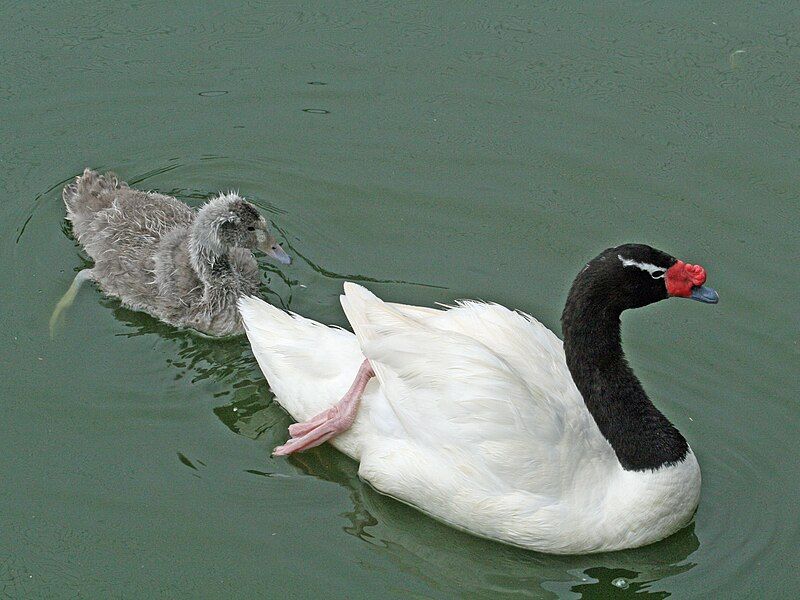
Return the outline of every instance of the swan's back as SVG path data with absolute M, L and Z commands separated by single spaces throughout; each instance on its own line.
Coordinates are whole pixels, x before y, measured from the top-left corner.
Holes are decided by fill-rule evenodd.
M 75 181 L 65 187 L 62 194 L 67 210 L 67 217 L 72 223 L 75 236 L 95 263 L 90 275 L 106 293 L 119 297 L 128 308 L 153 312 L 162 317 L 159 302 L 160 291 L 155 280 L 155 257 L 164 240 L 186 234 L 196 215 L 195 211 L 175 198 L 156 193 L 136 190 L 110 172 L 104 175 L 87 169 Z
M 361 286 L 346 284 L 342 304 L 366 356 L 370 359 L 386 399 L 394 414 L 405 426 L 405 442 L 414 441 L 427 456 L 435 454 L 448 463 L 447 471 L 463 471 L 470 484 L 492 489 L 524 491 L 543 497 L 542 502 L 559 501 L 571 492 L 575 477 L 580 477 L 587 455 L 606 458 L 613 467 L 613 452 L 597 430 L 567 370 L 561 341 L 537 320 L 495 304 L 465 302 L 446 310 L 432 311 L 422 316 L 415 307 L 386 304 Z
M 111 172 L 101 175 L 87 168 L 77 180 L 64 188 L 63 197 L 67 210 L 67 217 L 73 224 L 73 231 L 90 256 L 97 261 L 110 254 L 126 255 L 128 260 L 161 239 L 165 234 L 176 227 L 189 226 L 197 214 L 183 202 L 166 195 L 132 189 Z
M 86 234 L 89 226 L 97 213 L 110 207 L 116 195 L 119 190 L 128 188 L 128 183 L 119 180 L 117 176 L 111 172 L 101 175 L 87 168 L 81 176 L 76 177 L 74 181 L 65 186 L 62 192 L 62 198 L 65 204 L 67 212 L 67 219 L 72 222 L 73 231 L 79 240 Z

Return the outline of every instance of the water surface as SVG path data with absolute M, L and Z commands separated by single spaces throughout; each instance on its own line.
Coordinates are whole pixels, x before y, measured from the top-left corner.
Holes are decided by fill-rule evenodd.
M 706 2 L 466 6 L 462 3 L 304 3 L 272 8 L 256 2 L 190 3 L 29 3 L 3 2 L 0 77 L 0 256 L 3 390 L 0 394 L 0 598 L 306 598 L 612 598 L 642 595 L 657 598 L 791 598 L 800 595 L 798 499 L 798 193 L 800 189 L 799 10 L 785 3 Z M 270 448 L 284 440 L 288 417 L 273 401 L 243 339 L 212 342 L 119 307 L 90 286 L 82 290 L 54 339 L 48 333 L 49 313 L 85 260 L 63 221 L 60 187 L 86 166 L 114 169 L 137 186 L 172 193 L 195 205 L 219 190 L 237 189 L 258 203 L 275 223 L 295 262 L 285 269 L 263 262 L 267 299 L 317 320 L 345 324 L 337 299 L 344 279 L 360 279 L 385 299 L 425 305 L 471 296 L 532 312 L 555 331 L 570 279 L 600 249 L 623 242 L 644 241 L 706 268 L 722 299 L 717 307 L 672 300 L 626 316 L 624 334 L 629 357 L 654 400 L 690 440 L 703 468 L 703 495 L 694 523 L 666 541 L 638 550 L 587 557 L 549 557 L 469 537 L 373 491 L 357 478 L 357 465 L 326 446 L 288 460 L 270 458 Z

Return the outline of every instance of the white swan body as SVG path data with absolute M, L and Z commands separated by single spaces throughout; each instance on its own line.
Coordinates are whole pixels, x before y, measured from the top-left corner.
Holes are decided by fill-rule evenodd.
M 253 352 L 279 403 L 298 421 L 306 420 L 332 406 L 345 392 L 366 356 L 377 376 L 367 385 L 353 428 L 330 441 L 337 448 L 360 463 L 359 474 L 378 490 L 472 534 L 539 551 L 566 554 L 608 551 L 644 545 L 664 538 L 689 522 L 700 498 L 700 468 L 691 450 L 678 462 L 647 470 L 625 470 L 596 424 L 569 372 L 561 340 L 534 318 L 494 304 L 464 302 L 443 310 L 386 303 L 356 284 L 346 284 L 341 303 L 355 334 L 286 313 L 256 298 L 242 298 L 238 303 Z

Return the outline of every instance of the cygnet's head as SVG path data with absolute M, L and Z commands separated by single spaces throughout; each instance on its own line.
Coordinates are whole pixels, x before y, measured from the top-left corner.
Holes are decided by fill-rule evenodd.
M 203 241 L 210 245 L 217 246 L 220 251 L 237 247 L 262 252 L 283 264 L 289 264 L 291 260 L 288 254 L 283 250 L 269 230 L 267 223 L 254 206 L 235 193 L 228 193 L 213 199 L 201 208 L 195 226 L 195 235 L 204 237 Z

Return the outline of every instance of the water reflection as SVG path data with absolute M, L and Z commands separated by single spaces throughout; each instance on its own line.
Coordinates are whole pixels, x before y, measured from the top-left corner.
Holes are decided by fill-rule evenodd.
M 444 591 L 458 591 L 471 597 L 525 597 L 620 598 L 634 595 L 661 598 L 669 596 L 668 592 L 651 589 L 656 582 L 689 570 L 696 565 L 687 559 L 700 546 L 692 524 L 664 541 L 641 549 L 587 556 L 569 557 L 549 556 L 488 541 L 452 529 L 391 498 L 379 494 L 357 477 L 357 464 L 332 449 L 324 447 L 288 458 L 290 463 L 308 475 L 341 485 L 348 489 L 354 509 L 342 515 L 347 522 L 343 530 L 391 556 L 393 561 L 407 572 Z
M 154 334 L 175 344 L 175 357 L 165 359 L 167 365 L 176 370 L 175 380 L 186 378 L 193 384 L 207 379 L 222 384 L 224 388 L 213 395 L 217 398 L 230 396 L 230 403 L 215 409 L 215 414 L 235 432 L 255 439 L 265 429 L 259 426 L 252 432 L 247 426 L 248 419 L 262 411 L 265 401 L 268 405 L 271 399 L 266 381 L 261 377 L 244 336 L 216 339 L 203 336 L 193 331 L 177 329 L 146 314 L 123 308 L 116 299 L 104 298 L 100 304 L 112 310 L 116 319 L 129 327 L 126 331 L 116 335 L 124 337 L 135 337 Z

